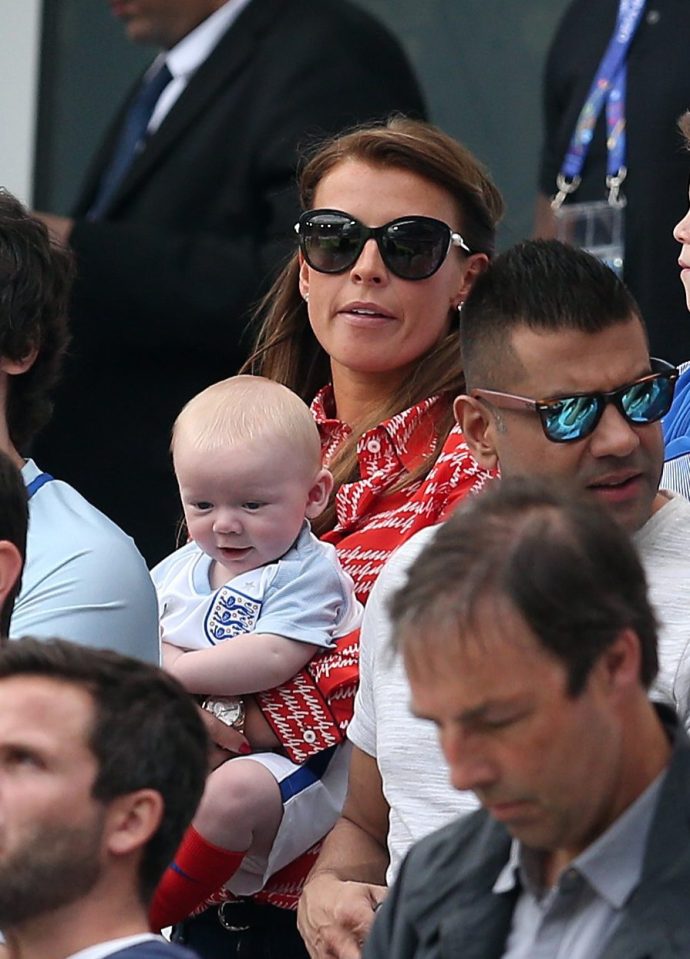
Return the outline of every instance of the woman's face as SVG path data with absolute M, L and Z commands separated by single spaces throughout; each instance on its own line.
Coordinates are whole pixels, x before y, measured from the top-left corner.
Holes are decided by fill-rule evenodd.
M 316 338 L 330 357 L 336 399 L 339 385 L 349 380 L 374 385 L 377 381 L 389 389 L 395 389 L 415 363 L 445 336 L 450 326 L 452 313 L 465 298 L 475 277 L 483 270 L 488 260 L 482 253 L 469 256 L 453 246 L 438 271 L 424 280 L 412 281 L 399 278 L 386 268 L 374 239 L 368 239 L 357 261 L 340 274 L 326 274 L 315 271 L 301 258 L 300 291 L 308 300 L 309 318 Z M 437 218 L 462 235 L 463 230 L 454 201 L 444 189 L 414 173 L 403 169 L 377 166 L 350 158 L 339 163 L 319 182 L 312 206 L 346 212 L 371 228 L 411 214 Z
M 681 245 L 681 251 L 679 259 L 679 264 L 681 271 L 680 278 L 685 290 L 687 307 L 690 311 L 690 207 L 685 215 L 676 225 L 673 232 L 674 237 Z

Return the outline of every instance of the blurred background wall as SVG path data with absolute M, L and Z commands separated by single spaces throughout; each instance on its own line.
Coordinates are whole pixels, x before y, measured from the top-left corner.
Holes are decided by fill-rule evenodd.
M 35 146 L 38 86 L 40 71 L 40 48 L 42 0 L 0 0 L 1 25 L 0 30 L 0 184 L 27 201 L 31 199 L 33 187 L 33 165 Z
M 502 248 L 530 232 L 540 134 L 540 79 L 545 50 L 567 0 L 356 0 L 390 27 L 406 47 L 425 91 L 433 120 L 476 152 L 489 167 L 507 199 L 508 211 L 501 235 Z M 86 165 L 114 109 L 138 73 L 153 58 L 152 50 L 128 43 L 104 0 L 16 0 L 0 0 L 0 5 L 14 7 L 14 16 L 3 23 L 0 59 L 2 134 L 0 161 L 0 180 L 39 208 L 68 213 Z M 21 96 L 15 95 L 13 76 L 22 74 Z M 35 40 L 42 11 L 42 27 L 39 59 Z M 34 60 L 24 54 L 34 36 Z M 5 125 L 8 115 L 16 132 L 8 136 Z M 20 43 L 8 34 L 21 31 Z

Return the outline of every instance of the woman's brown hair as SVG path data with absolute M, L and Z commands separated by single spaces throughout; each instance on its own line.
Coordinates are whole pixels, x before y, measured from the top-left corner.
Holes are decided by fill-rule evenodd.
M 502 197 L 485 169 L 465 147 L 431 124 L 396 116 L 384 123 L 357 128 L 323 143 L 305 160 L 298 179 L 302 209 L 311 209 L 318 184 L 336 165 L 351 158 L 377 167 L 408 170 L 445 189 L 457 205 L 462 234 L 472 251 L 493 255 L 496 226 L 504 210 Z M 274 379 L 295 391 L 308 403 L 330 379 L 329 358 L 312 333 L 305 303 L 299 291 L 299 259 L 296 251 L 257 309 L 258 330 L 254 351 L 242 370 Z M 448 398 L 438 427 L 438 441 L 433 455 L 391 489 L 411 484 L 425 477 L 453 426 L 452 399 L 464 390 L 464 378 L 460 367 L 457 317 L 453 317 L 449 333 L 415 364 L 414 371 L 384 403 L 370 410 L 365 420 L 357 424 L 352 436 L 342 444 L 330 466 L 335 478 L 335 490 L 358 477 L 357 445 L 360 434 L 435 393 Z M 335 525 L 334 501 L 314 525 L 319 534 Z

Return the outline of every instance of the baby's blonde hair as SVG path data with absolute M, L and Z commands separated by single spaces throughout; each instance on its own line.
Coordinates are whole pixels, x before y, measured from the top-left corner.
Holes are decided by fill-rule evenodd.
M 316 425 L 306 404 L 290 389 L 265 377 L 250 375 L 238 375 L 213 384 L 191 399 L 178 415 L 172 430 L 171 451 L 174 457 L 176 443 L 182 438 L 202 454 L 256 440 L 265 441 L 269 444 L 277 439 L 285 440 L 298 456 L 307 470 L 317 472 L 321 465 L 320 439 Z M 282 446 L 275 454 L 279 457 L 284 450 Z

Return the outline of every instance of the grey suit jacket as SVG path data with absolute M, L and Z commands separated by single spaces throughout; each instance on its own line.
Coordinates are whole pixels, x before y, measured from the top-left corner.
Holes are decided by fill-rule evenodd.
M 502 959 L 518 893 L 494 894 L 491 889 L 508 858 L 511 840 L 505 828 L 481 811 L 451 824 L 416 844 L 407 856 L 396 883 L 378 915 L 364 952 L 364 959 Z M 648 837 L 641 882 L 625 908 L 624 918 L 605 947 L 601 959 L 688 959 L 690 955 L 690 743 L 683 731 L 677 728 L 672 756 Z

